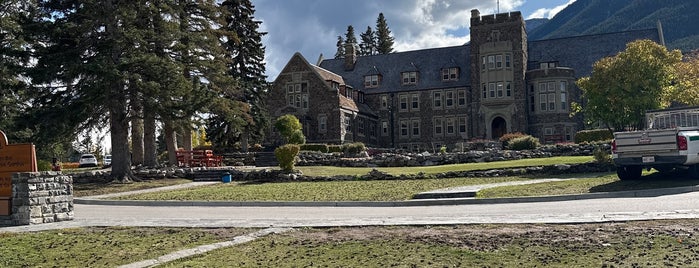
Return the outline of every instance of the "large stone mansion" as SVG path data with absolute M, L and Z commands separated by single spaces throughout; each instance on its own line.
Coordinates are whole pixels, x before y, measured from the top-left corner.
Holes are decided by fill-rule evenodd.
M 517 132 L 528 133 L 547 143 L 572 141 L 575 133 L 584 128 L 581 115 L 570 117 L 570 102 L 580 102 L 580 91 L 574 83 L 578 78 L 590 75 L 595 61 L 622 51 L 629 42 L 640 39 L 650 39 L 662 44 L 662 32 L 658 29 L 639 30 L 532 41 L 528 41 L 524 21 L 519 11 L 481 16 L 478 10 L 472 10 L 470 33 L 471 42 L 464 45 L 358 57 L 356 44 L 347 44 L 345 58 L 320 60 L 315 66 L 298 53 L 293 56 L 273 83 L 267 104 L 272 118 L 287 114 L 293 114 L 300 119 L 308 143 L 334 143 L 363 142 L 369 146 L 401 148 L 416 151 L 431 151 L 444 145 L 451 147 L 460 142 L 475 139 L 496 139 L 506 133 Z

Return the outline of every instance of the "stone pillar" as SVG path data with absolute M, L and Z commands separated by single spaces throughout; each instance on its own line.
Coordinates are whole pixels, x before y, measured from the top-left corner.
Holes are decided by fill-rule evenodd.
M 36 172 L 14 173 L 12 177 L 12 186 L 11 215 L 7 216 L 0 216 L 0 226 L 28 225 L 74 220 L 73 193 L 73 180 L 71 176 L 64 175 L 60 172 L 47 171 L 45 172 Z

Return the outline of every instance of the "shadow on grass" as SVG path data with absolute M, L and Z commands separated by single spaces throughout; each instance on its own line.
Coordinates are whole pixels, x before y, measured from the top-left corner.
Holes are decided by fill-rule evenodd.
M 694 179 L 690 178 L 687 172 L 677 171 L 666 173 L 657 172 L 643 176 L 638 180 L 631 180 L 623 181 L 619 180 L 606 184 L 595 186 L 590 188 L 590 193 L 599 192 L 606 192 L 625 191 L 654 189 L 679 187 L 699 185 L 699 179 Z

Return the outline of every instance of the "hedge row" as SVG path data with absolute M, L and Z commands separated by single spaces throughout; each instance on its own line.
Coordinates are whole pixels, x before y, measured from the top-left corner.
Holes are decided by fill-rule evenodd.
M 613 139 L 613 133 L 607 129 L 595 129 L 593 130 L 586 130 L 578 131 L 575 136 L 575 143 L 593 142 L 600 141 L 607 141 Z

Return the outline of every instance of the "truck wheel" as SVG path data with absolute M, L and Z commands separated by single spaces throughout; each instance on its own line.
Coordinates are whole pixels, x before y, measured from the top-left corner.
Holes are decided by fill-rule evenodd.
M 622 180 L 637 180 L 641 178 L 642 172 L 642 167 L 640 166 L 621 166 L 617 167 L 617 174 L 619 179 Z

